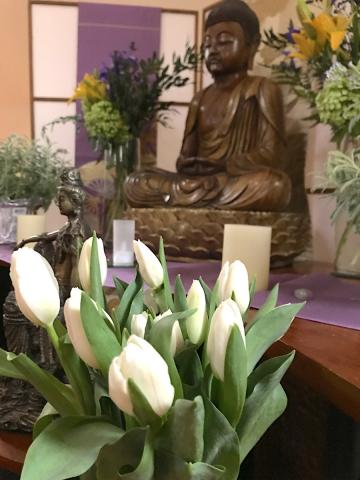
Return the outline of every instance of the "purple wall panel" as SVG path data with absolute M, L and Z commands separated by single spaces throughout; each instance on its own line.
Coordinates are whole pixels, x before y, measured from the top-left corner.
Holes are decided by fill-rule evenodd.
M 154 51 L 159 53 L 160 45 L 160 32 L 161 10 L 157 8 L 139 7 L 116 5 L 79 3 L 78 53 L 77 77 L 79 82 L 85 73 L 91 73 L 94 69 L 110 63 L 110 56 L 113 50 L 127 50 L 131 42 L 135 42 L 138 57 L 146 58 L 152 55 Z M 76 136 L 76 165 L 79 166 L 100 156 L 93 152 L 87 139 L 85 129 L 80 129 Z

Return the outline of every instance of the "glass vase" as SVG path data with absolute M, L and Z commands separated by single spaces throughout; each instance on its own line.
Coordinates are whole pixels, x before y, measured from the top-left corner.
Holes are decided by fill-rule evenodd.
M 102 227 L 102 237 L 107 251 L 111 254 L 113 239 L 113 221 L 117 219 L 122 219 L 125 211 L 127 208 L 127 203 L 125 193 L 125 181 L 128 175 L 135 170 L 140 169 L 140 142 L 138 138 L 131 138 L 124 144 L 110 150 L 106 150 L 104 157 L 107 169 L 110 169 L 112 178 L 112 188 L 111 194 L 108 194 L 106 204 L 104 209 Z
M 348 221 L 346 214 L 341 214 L 336 222 L 335 231 L 336 250 L 335 259 L 335 269 L 334 273 L 336 276 L 356 278 L 360 278 L 360 235 L 355 230 L 354 224 Z

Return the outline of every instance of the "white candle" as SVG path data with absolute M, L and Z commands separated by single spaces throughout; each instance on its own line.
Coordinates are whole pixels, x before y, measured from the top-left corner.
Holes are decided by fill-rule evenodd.
M 132 266 L 134 262 L 133 241 L 135 237 L 135 220 L 113 220 L 113 266 Z
M 45 232 L 45 215 L 17 215 L 17 243 L 32 236 L 41 234 Z M 33 247 L 35 243 L 30 243 L 26 245 L 29 247 Z
M 242 261 L 245 265 L 248 271 L 250 283 L 256 277 L 256 291 L 267 289 L 268 287 L 270 264 L 271 240 L 271 227 L 246 225 L 239 224 L 235 225 L 230 224 L 226 224 L 224 227 L 223 250 L 222 257 L 223 264 L 227 261 L 232 262 L 236 260 Z

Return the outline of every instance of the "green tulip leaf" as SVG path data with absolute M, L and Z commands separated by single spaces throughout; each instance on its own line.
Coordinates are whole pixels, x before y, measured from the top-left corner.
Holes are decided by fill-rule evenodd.
M 115 308 L 114 315 L 116 317 L 117 323 L 122 330 L 126 324 L 127 320 L 129 316 L 131 305 L 135 297 L 143 285 L 143 280 L 138 270 L 136 274 L 135 280 L 128 285 L 125 290 L 120 301 L 119 305 Z
M 174 359 L 170 350 L 172 329 L 175 322 L 185 318 L 195 311 L 193 310 L 186 310 L 188 311 L 173 313 L 163 318 L 156 322 L 152 327 L 149 340 L 152 345 L 164 359 L 168 366 L 171 382 L 175 389 L 175 399 L 183 397 L 183 391 L 181 381 Z
M 276 341 L 280 339 L 287 331 L 296 315 L 306 303 L 300 303 L 298 304 L 288 304 L 280 306 L 268 312 L 259 318 L 252 328 L 247 332 L 246 337 L 247 360 L 248 360 L 247 366 L 248 374 L 252 372 L 255 366 L 269 347 Z
M 186 463 L 182 458 L 161 450 L 155 452 L 155 474 L 153 478 L 157 480 L 223 480 L 226 478 L 225 473 L 225 468 L 220 466 L 213 466 L 202 462 L 192 463 Z
M 121 351 L 121 347 L 113 331 L 109 329 L 107 325 L 104 321 L 100 312 L 89 296 L 84 292 L 82 292 L 81 305 L 81 317 L 84 329 L 89 342 L 102 372 L 105 377 L 107 377 L 110 364 L 113 358 L 119 355 Z
M 254 446 L 274 421 L 282 414 L 286 407 L 287 403 L 286 395 L 283 389 L 279 383 L 292 361 L 295 353 L 291 352 L 290 354 L 270 359 L 258 367 L 249 378 L 249 383 L 250 393 L 245 402 L 243 413 L 236 430 L 239 437 L 241 457 L 241 463 L 248 453 Z
M 218 407 L 228 420 L 231 425 L 235 427 L 239 421 L 246 397 L 247 383 L 247 354 L 245 344 L 243 338 L 237 325 L 233 325 L 228 343 L 225 357 L 224 376 L 224 382 L 217 382 L 218 388 Z
M 256 369 L 249 375 L 247 385 L 247 398 L 251 395 L 255 387 L 265 378 L 271 375 L 276 374 L 275 381 L 280 382 L 283 376 L 293 360 L 295 355 L 295 351 L 291 351 L 291 352 L 285 355 L 274 357 L 264 361 L 258 365 Z
M 190 476 L 188 465 L 182 458 L 165 451 L 159 450 L 155 450 L 155 472 L 154 479 L 159 480 L 189 480 Z
M 141 287 L 132 300 L 126 325 L 129 331 L 131 331 L 131 323 L 133 315 L 141 314 L 144 310 L 144 294 L 143 287 Z
M 201 276 L 199 279 L 199 281 L 204 291 L 206 300 L 207 308 L 207 313 L 209 313 L 209 310 L 211 298 L 211 290 L 207 284 L 205 282 Z
M 159 249 L 159 259 L 163 269 L 163 276 L 164 278 L 163 283 L 164 295 L 167 308 L 174 312 L 175 309 L 169 277 L 166 259 L 165 254 L 163 238 L 160 236 Z
M 84 362 L 78 356 L 72 344 L 67 341 L 67 335 L 60 339 L 59 345 L 59 349 L 61 353 L 61 361 L 69 381 L 83 408 L 84 413 L 87 415 L 91 415 L 95 413 L 94 393 L 89 371 Z
M 221 480 L 237 480 L 240 466 L 240 453 L 238 436 L 226 418 L 207 397 L 203 397 L 205 411 L 204 434 L 204 452 L 202 461 L 207 464 L 221 468 L 226 468 Z
M 275 308 L 277 304 L 279 288 L 279 284 L 276 284 L 271 291 L 266 300 L 259 310 L 256 313 L 254 317 L 251 322 L 247 325 L 246 330 L 247 333 L 260 318 Z
M 119 299 L 120 302 L 124 294 L 127 287 L 128 287 L 128 283 L 127 283 L 116 277 L 113 277 L 113 282 L 115 287 L 116 293 Z
M 181 280 L 181 276 L 177 275 L 176 277 L 175 284 L 174 301 L 175 311 L 184 311 L 188 309 L 187 301 L 186 297 L 186 293 L 185 289 Z
M 20 480 L 63 480 L 83 474 L 95 463 L 101 449 L 105 445 L 114 443 L 125 434 L 122 430 L 99 417 L 73 416 L 75 417 L 60 418 L 54 421 L 44 429 L 31 445 L 27 453 Z
M 102 448 L 97 463 L 97 480 L 152 480 L 154 471 L 154 455 L 150 440 L 149 430 L 144 428 L 134 428 L 123 435 L 117 442 L 112 445 L 108 445 Z
M 142 426 L 150 425 L 156 428 L 160 426 L 161 422 L 161 418 L 155 413 L 147 399 L 143 393 L 133 380 L 130 377 L 128 380 L 128 389 L 131 400 L 136 418 Z
M 212 291 L 210 301 L 208 316 L 209 320 L 209 325 L 211 322 L 211 320 L 214 313 L 216 309 L 219 304 L 219 280 L 217 280 Z
M 10 359 L 13 354 L 6 351 L 0 348 L 0 376 L 23 380 L 26 380 L 26 375 L 23 375 L 16 367 L 11 361 Z
M 189 347 L 182 351 L 176 356 L 175 361 L 183 386 L 185 399 L 192 400 L 201 393 L 201 385 L 203 378 L 203 371 L 201 361 L 195 348 L 194 345 L 190 345 Z
M 189 464 L 189 479 L 194 480 L 221 480 L 225 478 L 225 468 L 221 467 L 221 468 L 210 465 L 202 463 Z
M 51 404 L 47 403 L 46 403 L 42 410 L 33 427 L 32 435 L 33 439 L 33 440 L 54 420 L 59 416 L 58 412 L 53 408 Z
M 34 388 L 63 416 L 80 414 L 81 408 L 75 397 L 74 393 L 71 389 L 45 370 L 41 369 L 37 364 L 24 354 L 17 355 L 9 353 L 8 357 L 12 365 L 22 374 L 24 379 L 33 385 Z
M 90 262 L 90 288 L 91 286 L 90 294 L 91 298 L 98 304 L 103 308 L 105 308 L 105 302 L 103 289 L 101 277 L 100 265 L 98 251 L 98 246 L 96 232 L 94 232 L 93 235 L 91 251 Z
M 167 421 L 157 436 L 156 448 L 159 448 L 164 451 L 180 457 L 187 462 L 198 462 L 202 460 L 204 445 L 203 432 L 204 434 L 204 420 L 205 412 L 202 398 L 199 396 L 192 401 L 182 399 L 178 399 L 169 412 Z
M 125 347 L 130 336 L 130 334 L 127 328 L 125 327 L 122 332 L 122 338 L 121 340 L 122 348 L 126 348 Z

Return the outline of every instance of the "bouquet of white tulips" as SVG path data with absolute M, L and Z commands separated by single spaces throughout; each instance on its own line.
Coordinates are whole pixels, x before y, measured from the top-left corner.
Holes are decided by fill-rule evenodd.
M 13 253 L 11 264 L 11 275 L 18 305 L 26 317 L 35 324 L 47 330 L 61 363 L 68 382 L 64 383 L 39 367 L 24 354 L 17 355 L 0 349 L 0 375 L 28 381 L 43 395 L 47 402 L 33 429 L 33 442 L 27 454 L 21 480 L 60 480 L 74 478 L 104 480 L 126 479 L 131 480 L 234 480 L 238 478 L 242 461 L 271 424 L 279 417 L 286 407 L 287 399 L 280 382 L 293 359 L 294 352 L 258 363 L 269 346 L 286 332 L 302 304 L 289 304 L 277 307 L 277 286 L 270 294 L 266 302 L 250 322 L 246 322 L 252 292 L 244 265 L 238 261 L 224 266 L 212 291 L 202 279 L 194 280 L 187 294 L 178 275 L 173 290 L 170 285 L 162 241 L 159 250 L 159 260 L 140 240 L 133 243 L 139 271 L 130 285 L 115 277 L 114 284 L 120 302 L 109 312 L 102 286 L 106 275 L 106 262 L 102 242 L 95 235 L 84 243 L 79 262 L 79 276 L 83 290 L 74 288 L 64 306 L 65 327 L 58 317 L 60 306 L 57 282 L 49 265 L 36 251 L 24 248 Z

